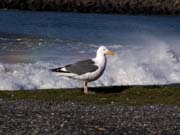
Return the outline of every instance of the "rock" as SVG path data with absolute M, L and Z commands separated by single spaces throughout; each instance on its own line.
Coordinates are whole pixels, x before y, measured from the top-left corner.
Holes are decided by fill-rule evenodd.
M 59 11 L 74 12 L 78 12 L 99 13 L 109 13 L 130 14 L 175 14 L 179 15 L 180 13 L 180 0 L 0 0 L 0 8 L 14 9 L 31 10 L 38 10 L 43 11 L 41 10 L 54 11 Z

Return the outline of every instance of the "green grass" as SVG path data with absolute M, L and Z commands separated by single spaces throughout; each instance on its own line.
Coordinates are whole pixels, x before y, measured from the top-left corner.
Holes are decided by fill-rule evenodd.
M 114 87 L 90 88 L 93 92 L 94 90 L 96 94 L 86 95 L 83 94 L 82 89 L 74 89 L 44 90 L 33 90 L 27 91 L 23 90 L 19 91 L 0 91 L 0 98 L 4 100 L 16 100 L 27 99 L 32 100 L 49 101 L 64 102 L 68 101 L 73 102 L 77 102 L 85 104 L 112 104 L 131 105 L 135 105 L 156 104 L 176 105 L 180 106 L 180 87 L 172 86 L 124 86 L 120 87 Z

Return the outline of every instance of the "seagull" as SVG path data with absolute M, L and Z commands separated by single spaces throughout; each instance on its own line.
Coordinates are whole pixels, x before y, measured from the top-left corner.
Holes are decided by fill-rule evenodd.
M 49 71 L 56 72 L 58 76 L 59 75 L 67 77 L 73 79 L 81 80 L 84 81 L 84 94 L 89 94 L 88 91 L 88 85 L 87 87 L 88 82 L 91 82 L 97 80 L 103 73 L 106 67 L 107 60 L 106 55 L 113 55 L 116 53 L 112 51 L 111 51 L 104 46 L 100 46 L 97 51 L 96 56 L 96 57 L 92 59 L 88 59 L 80 61 L 77 62 L 73 64 L 65 65 L 65 66 L 53 69 L 49 69 L 51 70 Z

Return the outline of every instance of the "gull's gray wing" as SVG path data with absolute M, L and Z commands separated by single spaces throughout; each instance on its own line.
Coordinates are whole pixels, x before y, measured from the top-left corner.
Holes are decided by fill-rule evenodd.
M 74 73 L 80 75 L 84 74 L 88 72 L 93 72 L 97 70 L 98 68 L 98 67 L 93 60 L 89 59 L 87 60 L 80 61 L 78 62 L 73 64 L 67 65 L 65 67 L 68 72 Z
M 80 75 L 90 72 L 93 72 L 97 70 L 98 68 L 98 67 L 93 60 L 89 59 L 87 60 L 85 60 L 77 62 L 73 64 L 67 65 L 64 67 L 57 68 L 53 69 L 49 69 L 53 72 L 57 72 L 66 73 L 74 73 Z

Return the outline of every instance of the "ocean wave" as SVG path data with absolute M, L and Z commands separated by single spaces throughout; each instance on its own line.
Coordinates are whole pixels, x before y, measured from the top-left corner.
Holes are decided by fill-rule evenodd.
M 116 50 L 116 56 L 112 57 L 108 57 L 108 61 L 107 68 L 105 72 L 101 78 L 95 82 L 89 83 L 91 87 L 100 86 L 125 85 L 140 85 L 163 84 L 180 83 L 180 55 L 178 46 L 172 45 L 162 41 L 153 41 L 149 45 L 141 46 L 133 46 L 113 45 L 109 45 L 109 48 Z M 62 88 L 71 88 L 82 87 L 82 81 L 73 80 L 56 75 L 48 70 L 48 69 L 60 66 L 67 63 L 63 62 L 62 64 L 60 59 L 59 61 L 60 65 L 56 64 L 59 62 L 52 62 L 54 61 L 47 62 L 25 63 L 8 64 L 0 63 L 0 90 L 26 90 L 39 89 Z

